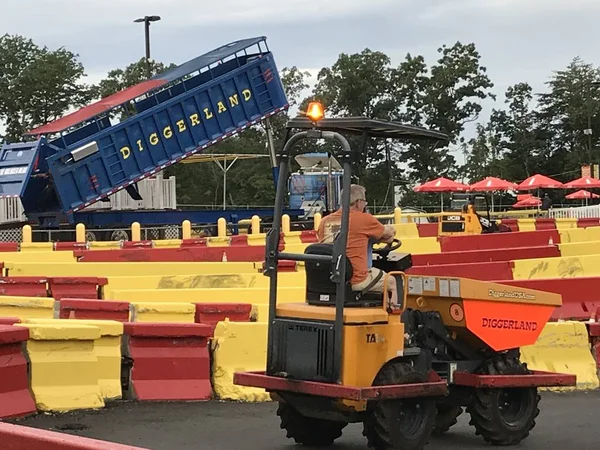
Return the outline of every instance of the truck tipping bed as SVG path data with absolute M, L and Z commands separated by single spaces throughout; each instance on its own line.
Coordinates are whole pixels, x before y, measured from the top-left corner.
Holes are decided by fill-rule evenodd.
M 74 213 L 125 188 L 133 198 L 138 197 L 136 183 L 253 125 L 289 107 L 273 56 L 267 46 L 265 37 L 256 37 L 227 44 L 137 85 L 117 93 L 27 133 L 37 138 L 34 142 L 4 145 L 0 153 L 0 196 L 20 196 L 28 219 L 37 220 L 43 216 L 65 216 L 72 222 Z M 124 111 L 130 116 L 119 123 L 111 124 L 111 115 Z

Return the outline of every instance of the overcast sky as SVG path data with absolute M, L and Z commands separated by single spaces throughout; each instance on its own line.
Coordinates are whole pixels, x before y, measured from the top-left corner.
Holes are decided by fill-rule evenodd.
M 20 0 L 4 4 L 0 16 L 0 33 L 21 34 L 51 48 L 63 46 L 79 54 L 91 82 L 97 82 L 112 68 L 124 67 L 144 55 L 144 24 L 133 24 L 133 19 L 145 15 L 160 15 L 163 20 L 151 26 L 152 57 L 160 61 L 180 63 L 230 41 L 253 36 L 265 35 L 279 67 L 295 65 L 316 75 L 317 69 L 334 63 L 339 53 L 358 53 L 366 47 L 388 53 L 396 66 L 407 52 L 424 55 L 429 63 L 435 62 L 437 48 L 443 44 L 452 44 L 456 41 L 475 42 L 495 87 L 499 103 L 506 87 L 518 81 L 527 81 L 539 91 L 553 70 L 564 68 L 576 55 L 597 66 L 600 59 L 600 37 L 596 30 L 600 14 L 600 0 L 278 0 L 224 0 L 212 2 L 200 2 L 196 0 Z M 486 113 L 494 105 L 489 101 L 485 106 Z

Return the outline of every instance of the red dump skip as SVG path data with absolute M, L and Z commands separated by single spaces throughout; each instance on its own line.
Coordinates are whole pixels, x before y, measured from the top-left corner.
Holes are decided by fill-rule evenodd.
M 508 261 L 502 261 L 500 262 L 489 262 L 484 264 L 480 263 L 446 265 L 424 266 L 414 266 L 405 272 L 410 274 L 421 275 L 448 276 L 468 278 L 477 280 L 488 281 L 495 280 L 500 276 L 505 279 L 513 279 L 512 268 L 512 262 Z
M 453 252 L 475 250 L 507 248 L 512 248 L 535 247 L 547 245 L 560 243 L 560 236 L 558 230 L 542 230 L 544 231 L 514 232 L 498 233 L 477 235 L 459 236 L 440 236 L 441 252 Z
M 498 261 L 509 261 L 521 259 L 530 259 L 552 257 L 560 257 L 560 252 L 557 246 L 547 246 L 534 247 L 512 248 L 480 250 L 457 252 L 452 252 L 412 255 L 412 261 L 415 266 L 468 263 Z

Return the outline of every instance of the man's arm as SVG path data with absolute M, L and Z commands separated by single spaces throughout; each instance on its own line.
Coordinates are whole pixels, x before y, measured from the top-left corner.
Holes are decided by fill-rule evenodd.
M 391 243 L 395 237 L 396 231 L 394 227 L 390 225 L 385 225 L 384 227 L 384 231 L 381 237 L 380 241 L 382 242 Z

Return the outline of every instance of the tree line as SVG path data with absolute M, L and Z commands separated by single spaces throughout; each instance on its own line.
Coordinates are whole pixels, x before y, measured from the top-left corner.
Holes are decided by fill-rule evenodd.
M 578 177 L 581 165 L 600 162 L 597 132 L 600 127 L 600 70 L 576 56 L 568 66 L 549 74 L 544 92 L 536 93 L 526 80 L 516 80 L 498 99 L 492 92 L 494 86 L 475 44 L 456 42 L 439 47 L 436 61 L 428 61 L 421 55 L 408 54 L 395 66 L 385 53 L 367 48 L 356 54 L 340 54 L 332 66 L 322 68 L 316 75 L 316 84 L 307 98 L 301 96 L 309 87 L 306 81 L 311 75 L 294 66 L 281 69 L 280 74 L 290 103 L 303 110 L 311 100 L 322 101 L 331 117 L 356 116 L 398 121 L 444 132 L 451 138 L 448 145 L 414 142 L 390 142 L 374 139 L 365 143 L 355 136 L 348 139 L 357 149 L 366 146 L 354 163 L 355 174 L 366 187 L 370 203 L 393 206 L 393 186 L 402 185 L 404 204 L 438 202 L 437 198 L 412 192 L 412 186 L 440 175 L 472 182 L 491 175 L 518 182 L 535 173 L 543 173 L 565 182 Z M 146 78 L 146 60 L 142 58 L 126 67 L 112 70 L 97 84 L 84 83 L 85 70 L 77 55 L 65 48 L 47 49 L 20 35 L 0 36 L 0 120 L 6 127 L 4 141 L 20 142 L 24 131 L 60 117 L 70 109 L 82 106 L 140 82 Z M 228 204 L 271 205 L 275 197 L 269 158 L 239 161 L 228 174 Z M 178 202 L 183 204 L 222 205 L 222 171 L 215 163 L 177 164 L 164 174 L 177 176 Z M 217 153 L 267 153 L 267 136 L 264 126 L 258 126 L 214 146 L 211 151 Z M 283 145 L 287 115 L 283 114 L 272 119 L 276 146 Z M 481 120 L 482 102 L 487 99 L 496 101 L 488 120 Z M 151 62 L 152 75 L 174 66 L 173 62 Z M 467 140 L 464 129 L 472 123 L 476 134 Z M 464 164 L 457 164 L 455 152 L 463 152 Z

